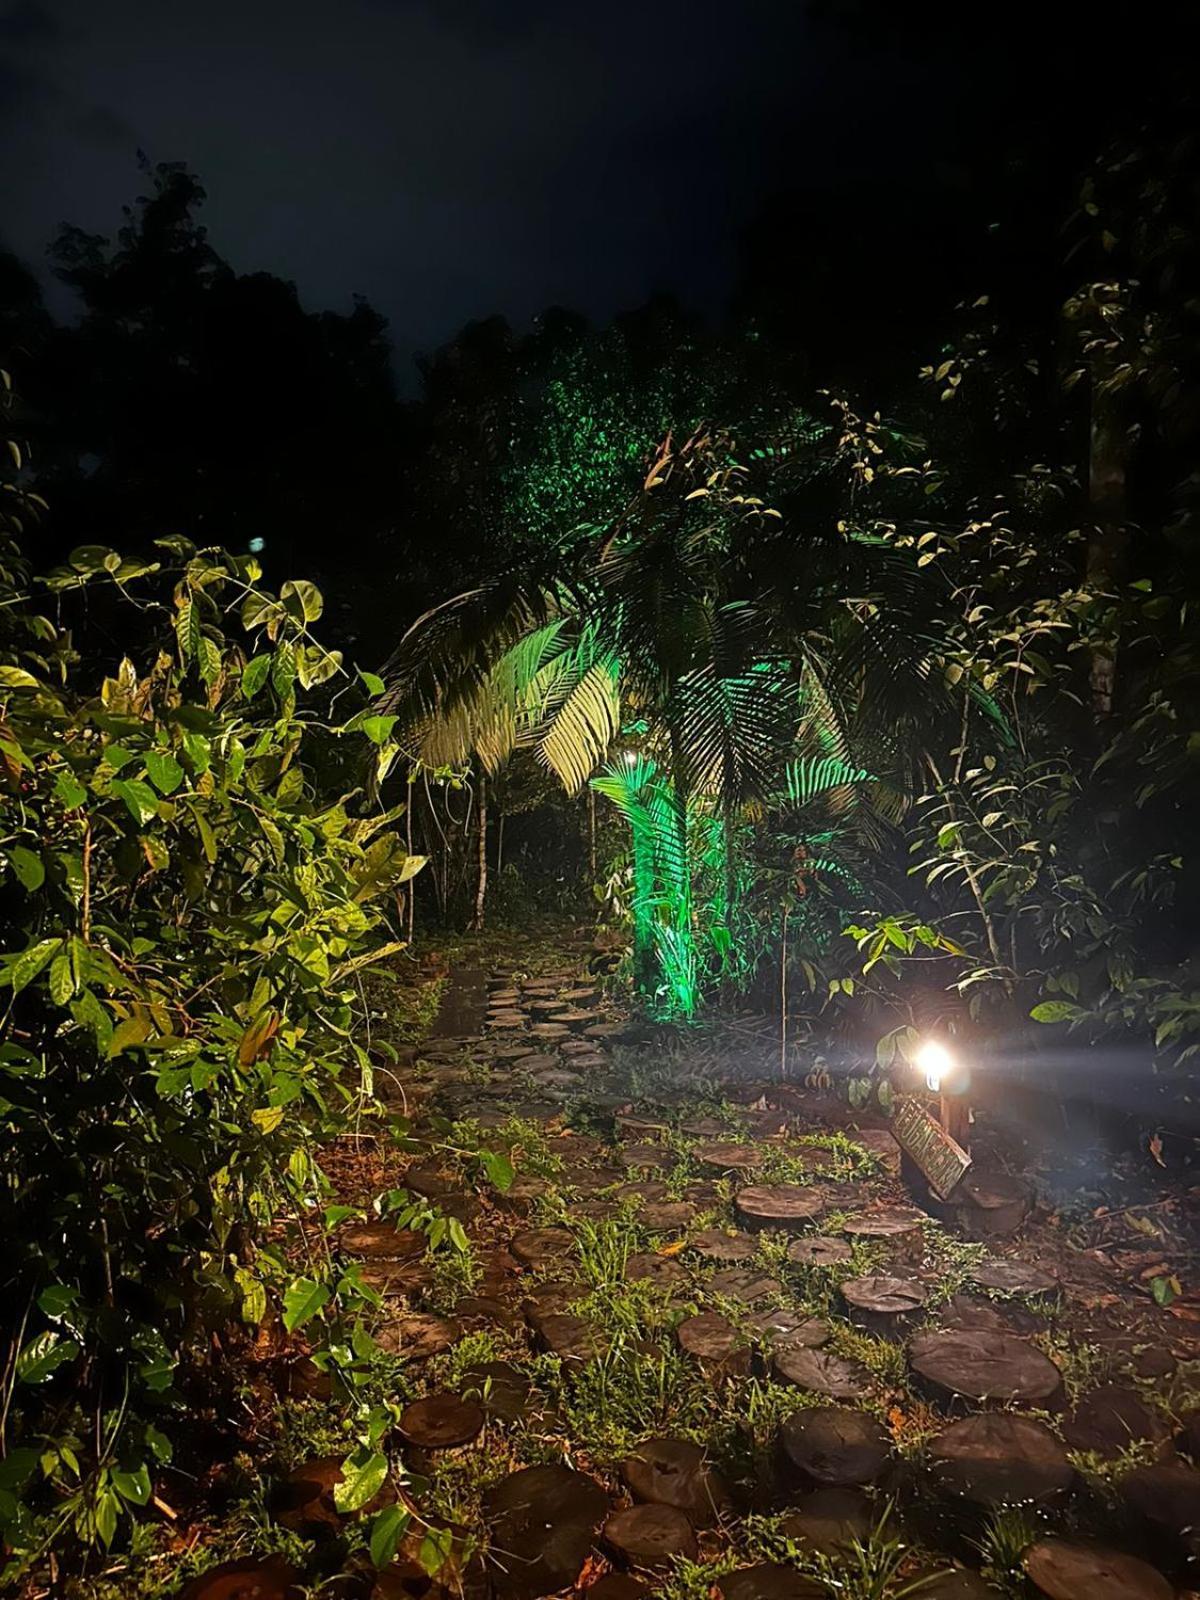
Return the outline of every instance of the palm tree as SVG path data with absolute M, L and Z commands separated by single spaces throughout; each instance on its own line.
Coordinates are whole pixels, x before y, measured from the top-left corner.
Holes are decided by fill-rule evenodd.
M 861 536 L 820 513 L 826 464 L 817 451 L 758 451 L 743 466 L 730 436 L 703 430 L 680 445 L 665 439 L 631 502 L 566 565 L 506 576 L 439 607 L 412 626 L 388 666 L 389 700 L 423 759 L 464 760 L 473 754 L 491 774 L 519 748 L 530 747 L 571 793 L 587 782 L 629 723 L 644 731 L 593 786 L 619 805 L 631 827 L 641 910 L 635 906 L 636 966 L 641 986 L 653 988 L 652 964 L 673 967 L 672 998 L 677 1010 L 693 1010 L 697 992 L 694 887 L 697 850 L 722 857 L 713 925 L 730 931 L 736 917 L 738 827 L 778 806 L 790 763 L 832 761 L 833 789 L 866 781 L 866 768 L 854 759 L 855 746 L 877 728 L 895 729 L 940 687 L 941 594 L 909 554 L 884 540 Z

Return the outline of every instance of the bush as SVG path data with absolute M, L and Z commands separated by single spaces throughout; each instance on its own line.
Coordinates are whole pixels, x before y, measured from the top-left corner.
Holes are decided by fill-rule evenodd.
M 8 1577 L 60 1534 L 110 1544 L 122 1518 L 152 1498 L 152 1475 L 178 1444 L 189 1377 L 233 1325 L 259 1325 L 279 1306 L 289 1332 L 320 1311 L 340 1289 L 320 1233 L 324 1187 L 314 1147 L 371 1089 L 371 1062 L 354 1035 L 358 969 L 395 950 L 379 906 L 422 862 L 406 858 L 389 813 L 354 817 L 351 796 L 330 803 L 315 792 L 305 757 L 320 724 L 308 692 L 347 675 L 339 657 L 312 639 L 322 598 L 304 581 L 267 593 L 254 560 L 160 539 L 157 561 L 131 561 L 93 546 L 44 580 L 63 612 L 78 600 L 145 645 L 93 680 L 66 630 L 40 613 L 13 536 L 39 509 L 35 498 L 7 484 L 0 538 L 0 991 L 0 1217 L 5 1245 L 0 1281 L 8 1357 L 0 1413 L 0 1535 L 8 1546 Z M 308 1265 L 269 1228 L 286 1211 L 314 1217 Z M 364 715 L 339 729 L 372 748 Z

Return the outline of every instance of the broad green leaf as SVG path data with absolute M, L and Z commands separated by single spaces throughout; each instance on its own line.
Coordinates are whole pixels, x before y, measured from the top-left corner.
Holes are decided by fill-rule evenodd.
M 131 1047 L 143 1043 L 150 1035 L 152 1031 L 150 1023 L 144 1017 L 131 1017 L 123 1020 L 115 1027 L 107 1051 L 109 1059 L 114 1059 Z
M 1030 1017 L 1039 1023 L 1050 1024 L 1071 1020 L 1081 1015 L 1079 1007 L 1065 1001 L 1046 1001 L 1038 1004 L 1030 1011 Z
M 435 1575 L 446 1565 L 453 1553 L 454 1543 L 453 1529 L 429 1526 L 423 1538 L 418 1553 L 418 1562 L 429 1576 Z
M 9 857 L 15 876 L 26 891 L 33 892 L 40 888 L 45 879 L 45 869 L 41 856 L 33 851 L 21 845 L 13 845 L 9 851 Z
M 285 1112 L 284 1106 L 269 1106 L 256 1109 L 252 1114 L 251 1120 L 258 1129 L 264 1134 L 269 1134 L 275 1131 L 283 1120 Z
M 140 780 L 131 780 L 119 779 L 113 782 L 112 789 L 124 802 L 132 817 L 141 827 L 158 815 L 158 798 L 150 785 Z
M 189 597 L 180 603 L 176 619 L 176 632 L 181 658 L 185 665 L 189 665 L 197 659 L 202 634 L 199 613 L 193 601 Z
M 100 1490 L 97 1494 L 95 1505 L 95 1523 L 97 1531 L 106 1548 L 111 1546 L 117 1528 L 120 1511 L 120 1501 L 115 1491 L 106 1488 Z
M 139 1506 L 148 1504 L 152 1491 L 152 1487 L 148 1469 L 144 1463 L 131 1471 L 113 1469 L 110 1475 L 113 1486 L 126 1501 Z
M 27 1343 L 17 1356 L 16 1371 L 17 1380 L 27 1385 L 36 1385 L 48 1380 L 59 1367 L 75 1359 L 79 1352 L 79 1346 L 71 1340 L 63 1340 L 57 1332 L 46 1330 Z
M 243 671 L 241 681 L 241 691 L 244 698 L 248 700 L 253 699 L 266 682 L 270 671 L 272 658 L 269 653 L 256 656 L 247 663 Z
M 39 1308 L 48 1319 L 55 1321 L 61 1320 L 79 1298 L 79 1291 L 71 1286 L 60 1284 L 53 1284 L 48 1286 L 39 1294 L 37 1302 Z
M 389 737 L 398 720 L 396 715 L 372 715 L 364 718 L 360 725 L 362 730 L 375 745 L 383 745 Z
M 386 686 L 384 680 L 376 674 L 369 672 L 360 669 L 359 675 L 365 689 L 372 698 L 377 698 L 385 692 Z
M 26 948 L 16 959 L 11 968 L 11 983 L 14 995 L 22 990 L 35 979 L 61 948 L 63 942 L 61 938 L 53 937 L 41 941 L 35 945 Z
M 280 593 L 280 599 L 287 611 L 299 621 L 310 623 L 319 619 L 323 610 L 323 598 L 318 588 L 309 580 L 289 580 L 283 584 Z
M 37 679 L 27 671 L 12 665 L 0 665 L 0 688 L 9 689 L 38 689 L 40 686 Z
M 48 984 L 50 996 L 53 1002 L 60 1007 L 67 1005 L 76 992 L 76 979 L 72 965 L 66 954 L 58 954 L 51 964 Z
M 293 1281 L 283 1296 L 283 1319 L 286 1330 L 290 1333 L 296 1331 L 320 1312 L 330 1297 L 330 1289 L 326 1286 L 306 1277 L 300 1277 Z
M 201 733 L 189 729 L 184 732 L 183 737 L 184 750 L 196 776 L 201 776 L 208 771 L 211 764 L 211 744 L 208 738 Z
M 57 797 L 66 810 L 73 810 L 84 804 L 87 798 L 87 791 L 72 772 L 60 772 L 55 779 L 55 789 Z
M 504 1192 L 510 1188 L 515 1178 L 515 1172 L 512 1162 L 504 1152 L 485 1149 L 479 1152 L 480 1160 L 489 1179 L 496 1188 Z
M 411 1522 L 411 1514 L 397 1503 L 383 1508 L 373 1520 L 369 1540 L 369 1551 L 372 1561 L 377 1568 L 387 1567 L 395 1556 Z
M 257 817 L 259 828 L 271 849 L 276 865 L 282 865 L 285 858 L 285 847 L 283 835 L 278 826 L 267 816 L 260 813 Z
M 368 1450 L 364 1448 L 353 1453 L 342 1462 L 342 1477 L 334 1487 L 333 1496 L 336 1508 L 343 1513 L 357 1512 L 377 1495 L 387 1480 L 388 1464 L 386 1456 L 381 1452 Z
M 150 780 L 158 791 L 164 796 L 172 794 L 183 781 L 184 773 L 178 761 L 169 752 L 152 750 L 145 756 L 145 764 Z

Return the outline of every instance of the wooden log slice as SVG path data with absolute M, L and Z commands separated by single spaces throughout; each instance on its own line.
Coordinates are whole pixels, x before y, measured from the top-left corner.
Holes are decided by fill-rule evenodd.
M 1151 1528 L 1181 1543 L 1191 1555 L 1200 1549 L 1197 1532 L 1200 1528 L 1200 1472 L 1188 1466 L 1160 1465 L 1138 1468 L 1124 1476 L 1120 1483 L 1120 1490 L 1132 1510 Z
M 1173 1600 L 1175 1588 L 1155 1569 L 1137 1558 L 1102 1545 L 1050 1537 L 1035 1544 L 1024 1555 L 1025 1572 L 1038 1593 L 1050 1600 Z
M 750 1350 L 741 1334 L 727 1319 L 714 1312 L 704 1312 L 680 1321 L 675 1331 L 675 1337 L 682 1352 L 697 1363 L 701 1370 L 718 1382 L 730 1377 L 748 1375 L 750 1368 Z
M 461 1179 L 455 1171 L 439 1162 L 430 1160 L 411 1164 L 403 1173 L 403 1184 L 406 1189 L 424 1198 L 439 1199 L 457 1192 L 461 1189 Z
M 978 1330 L 1011 1334 L 1020 1331 L 1008 1311 L 985 1299 L 960 1292 L 941 1308 L 938 1318 L 938 1326 L 943 1329 Z
M 531 1053 L 527 1040 L 510 1040 L 499 1042 L 493 1042 L 491 1048 L 492 1060 L 498 1063 L 513 1062 Z
M 688 1273 L 677 1260 L 650 1251 L 629 1256 L 626 1261 L 625 1280 L 649 1282 L 660 1287 L 671 1287 L 687 1281 Z
M 918 1335 L 911 1342 L 909 1356 L 911 1369 L 942 1399 L 972 1401 L 979 1404 L 992 1402 L 1052 1409 L 1061 1403 L 1063 1378 L 1058 1367 L 1030 1343 L 1011 1335 L 971 1330 L 939 1330 Z
M 1054 1293 L 1059 1287 L 1057 1280 L 1048 1273 L 1029 1263 L 1014 1259 L 997 1258 L 981 1264 L 972 1270 L 971 1279 L 980 1286 L 998 1293 L 1013 1295 L 1037 1295 Z
M 749 1319 L 750 1325 L 766 1344 L 777 1347 L 787 1344 L 797 1344 L 816 1349 L 826 1343 L 830 1332 L 829 1325 L 823 1320 L 790 1308 L 778 1308 L 753 1314 Z
M 573 1235 L 566 1228 L 548 1227 L 520 1232 L 512 1239 L 510 1247 L 515 1258 L 525 1266 L 536 1269 L 556 1264 L 576 1252 L 577 1246 Z
M 522 1217 L 528 1216 L 538 1202 L 551 1192 L 552 1185 L 543 1178 L 516 1177 L 507 1190 L 497 1191 L 494 1201 L 497 1209 Z
M 1162 1417 L 1150 1410 L 1135 1390 L 1115 1385 L 1106 1385 L 1091 1391 L 1082 1399 L 1062 1425 L 1063 1437 L 1070 1448 L 1111 1460 L 1121 1456 L 1136 1441 L 1148 1441 L 1156 1445 L 1165 1445 L 1170 1431 Z
M 568 1037 L 570 1030 L 559 1022 L 540 1022 L 532 1025 L 529 1030 L 530 1036 L 542 1041 L 558 1041 Z
M 568 989 L 560 996 L 563 1000 L 575 1005 L 583 1005 L 597 999 L 599 992 L 595 986 L 578 986 Z
M 515 1011 L 504 1011 L 489 1014 L 487 1021 L 487 1027 L 491 1030 L 497 1032 L 525 1031 L 527 1019 L 523 1013 Z
M 653 1234 L 679 1233 L 685 1231 L 696 1216 L 696 1207 L 685 1201 L 660 1201 L 646 1204 L 641 1208 L 639 1221 Z
M 591 1039 L 603 1041 L 618 1037 L 625 1032 L 625 1024 L 618 1022 L 602 1022 L 588 1026 L 584 1031 L 584 1036 Z
M 593 1479 L 556 1464 L 522 1468 L 485 1492 L 482 1511 L 490 1529 L 489 1560 L 493 1570 L 493 1588 L 497 1594 L 516 1600 L 533 1600 L 556 1593 L 574 1583 L 592 1550 L 594 1534 L 608 1510 L 608 1497 Z
M 528 1002 L 528 1010 L 533 1014 L 540 1017 L 547 1017 L 562 1009 L 562 1002 L 557 998 L 535 998 Z
M 984 1239 L 1012 1234 L 1020 1228 L 1032 1208 L 1032 1193 L 1028 1185 L 1019 1179 L 1005 1174 L 985 1174 L 971 1168 L 956 1187 L 951 1206 L 959 1227 L 969 1239 Z
M 582 1009 L 571 1006 L 567 1006 L 556 1010 L 552 1014 L 550 1020 L 577 1032 L 598 1022 L 598 1014 L 595 1010 Z
M 794 1567 L 779 1563 L 760 1563 L 717 1577 L 712 1590 L 724 1600 L 821 1600 L 829 1592 L 814 1580 L 804 1576 Z
M 717 1522 L 730 1503 L 729 1491 L 719 1474 L 708 1465 L 703 1448 L 689 1441 L 670 1437 L 646 1441 L 621 1463 L 620 1474 L 633 1499 L 638 1502 L 669 1506 L 683 1513 L 695 1528 L 709 1527 Z
M 558 1069 L 561 1064 L 560 1059 L 557 1055 L 539 1051 L 528 1051 L 513 1063 L 514 1071 L 528 1075 L 534 1075 L 543 1071 Z
M 619 1560 L 633 1568 L 653 1571 L 669 1568 L 676 1559 L 696 1560 L 698 1552 L 696 1537 L 688 1518 L 680 1511 L 667 1505 L 641 1504 L 613 1513 L 604 1524 L 603 1541 Z
M 609 1063 L 608 1057 L 595 1049 L 570 1055 L 571 1066 L 582 1072 L 592 1074 L 607 1067 Z M 565 1041 L 563 1047 L 564 1051 L 569 1041 Z
M 578 1279 L 557 1279 L 544 1281 L 534 1286 L 521 1302 L 521 1310 L 531 1324 L 535 1326 L 541 1317 L 564 1312 L 587 1296 L 590 1291 L 587 1283 Z
M 644 1583 L 629 1573 L 610 1572 L 580 1593 L 587 1600 L 648 1600 L 650 1592 Z
M 443 1392 L 424 1397 L 406 1406 L 398 1419 L 398 1430 L 404 1442 L 419 1449 L 432 1451 L 460 1448 L 476 1439 L 484 1426 L 485 1414 L 479 1403 L 450 1392 Z
M 505 1361 L 488 1361 L 468 1369 L 462 1376 L 462 1398 L 477 1402 L 485 1413 L 507 1422 L 514 1422 L 527 1415 L 532 1387 L 531 1381 L 516 1367 Z
M 815 1235 L 794 1239 L 788 1246 L 788 1260 L 798 1265 L 823 1267 L 842 1264 L 851 1260 L 853 1254 L 851 1246 L 841 1239 L 825 1235 Z
M 351 1226 L 342 1231 L 340 1241 L 342 1248 L 348 1253 L 365 1259 L 407 1261 L 415 1259 L 425 1253 L 428 1242 L 425 1235 L 409 1229 L 398 1229 L 392 1222 L 376 1221 Z
M 616 1159 L 628 1170 L 661 1171 L 671 1171 L 677 1163 L 676 1153 L 668 1147 L 651 1143 L 637 1143 L 620 1146 L 616 1152 Z
M 760 1147 L 746 1143 L 714 1142 L 694 1146 L 691 1152 L 693 1159 L 706 1170 L 722 1174 L 734 1172 L 747 1172 L 757 1170 L 765 1163 L 765 1153 Z
M 466 1327 L 492 1326 L 512 1332 L 520 1325 L 520 1315 L 509 1296 L 505 1286 L 504 1298 L 491 1294 L 475 1294 L 462 1297 L 456 1301 L 453 1310 L 454 1319 Z
M 989 1584 L 976 1572 L 960 1567 L 931 1568 L 927 1573 L 914 1576 L 913 1596 L 925 1600 L 1002 1600 L 1004 1592 Z
M 652 1179 L 643 1179 L 625 1183 L 615 1190 L 615 1198 L 621 1202 L 654 1203 L 665 1201 L 668 1196 L 668 1187 L 664 1181 Z
M 785 1463 L 804 1481 L 827 1487 L 860 1487 L 876 1482 L 883 1473 L 893 1455 L 891 1437 L 883 1423 L 863 1411 L 841 1406 L 802 1407 L 780 1426 L 779 1443 Z
M 869 1370 L 861 1364 L 818 1349 L 786 1344 L 773 1352 L 772 1373 L 778 1380 L 840 1400 L 863 1400 L 869 1392 L 872 1380 Z
M 696 1235 L 688 1241 L 688 1248 L 696 1251 L 706 1259 L 729 1263 L 739 1263 L 747 1261 L 756 1254 L 758 1246 L 754 1239 L 744 1234 L 730 1234 L 718 1229 L 710 1229 Z
M 597 1055 L 604 1059 L 594 1040 L 576 1038 L 569 1038 L 562 1041 L 558 1047 L 559 1051 L 564 1057 L 585 1056 Z
M 567 1313 L 554 1313 L 539 1318 L 536 1327 L 539 1341 L 547 1351 L 565 1363 L 580 1364 L 598 1359 L 607 1353 L 608 1341 L 600 1330 L 584 1319 Z
M 925 1306 L 927 1295 L 922 1285 L 914 1279 L 883 1275 L 870 1275 L 842 1282 L 840 1292 L 847 1307 L 849 1320 L 870 1331 L 888 1336 L 895 1336 L 911 1326 Z
M 922 1212 L 904 1208 L 892 1207 L 857 1213 L 844 1221 L 841 1231 L 853 1238 L 879 1239 L 886 1242 L 895 1253 L 917 1258 L 923 1252 L 923 1223 L 928 1220 Z
M 869 1128 L 850 1131 L 847 1136 L 855 1143 L 862 1147 L 885 1171 L 898 1172 L 901 1164 L 901 1149 L 892 1133 L 885 1129 L 873 1129 Z
M 568 1165 L 560 1180 L 563 1186 L 581 1194 L 595 1193 L 612 1187 L 625 1179 L 626 1173 L 624 1169 L 613 1167 L 580 1168 L 575 1169 Z
M 1076 1477 L 1063 1445 L 1043 1423 L 1011 1413 L 986 1412 L 966 1418 L 947 1427 L 930 1442 L 928 1449 L 931 1478 L 942 1492 L 983 1506 L 1047 1502 L 1068 1490 Z
M 352 1513 L 342 1513 L 336 1506 L 334 1492 L 343 1479 L 342 1456 L 314 1458 L 293 1469 L 277 1487 L 272 1495 L 272 1508 L 275 1519 L 284 1527 L 305 1537 L 319 1537 L 338 1532 L 352 1518 L 370 1515 L 395 1499 L 395 1490 L 387 1483 L 367 1505 Z
M 462 1336 L 462 1326 L 451 1319 L 425 1314 L 414 1314 L 393 1319 L 375 1333 L 376 1342 L 385 1353 L 414 1361 L 423 1361 L 449 1350 Z
M 879 1517 L 872 1500 L 858 1488 L 820 1488 L 805 1496 L 799 1508 L 785 1516 L 779 1524 L 779 1532 L 803 1550 L 831 1556 L 843 1551 L 856 1539 L 865 1544 Z
M 783 1289 L 778 1280 L 753 1268 L 734 1267 L 715 1273 L 705 1286 L 706 1291 L 724 1298 L 739 1301 L 749 1305 L 762 1300 L 782 1297 Z
M 264 1558 L 251 1557 L 223 1562 L 188 1582 L 179 1593 L 178 1600 L 295 1600 L 301 1593 L 298 1570 L 280 1556 L 272 1556 Z
M 740 1223 L 751 1231 L 774 1230 L 796 1233 L 806 1230 L 825 1210 L 821 1196 L 813 1190 L 799 1185 L 753 1185 L 738 1190 L 734 1200 L 734 1209 Z

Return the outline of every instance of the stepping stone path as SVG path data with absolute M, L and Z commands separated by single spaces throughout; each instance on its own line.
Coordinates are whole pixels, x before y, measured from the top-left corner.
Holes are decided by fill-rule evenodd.
M 790 1564 L 750 1560 L 742 1517 L 777 1512 L 782 1535 L 841 1570 L 851 1540 L 867 1540 L 891 1496 L 923 1495 L 933 1515 L 895 1534 L 947 1540 L 969 1562 L 972 1534 L 997 1507 L 1034 1507 L 1042 1536 L 1024 1555 L 1030 1600 L 1164 1600 L 1175 1591 L 1146 1555 L 1178 1575 L 1200 1549 L 1200 1414 L 1180 1418 L 1178 1438 L 1131 1380 L 1092 1385 L 1066 1404 L 1062 1373 L 1034 1338 L 1089 1338 L 1120 1357 L 1112 1369 L 1167 1370 L 1190 1343 L 1186 1323 L 1141 1340 L 1128 1324 L 1109 1331 L 1090 1251 L 1044 1250 L 1044 1220 L 1024 1179 L 986 1168 L 986 1140 L 950 1203 L 920 1210 L 903 1181 L 899 1148 L 886 1126 L 857 1129 L 843 1101 L 774 1080 L 774 1054 L 759 1076 L 740 1046 L 719 1117 L 697 1102 L 673 1067 L 660 1079 L 652 1042 L 628 1029 L 583 961 L 532 974 L 519 945 L 499 970 L 474 973 L 468 1005 L 450 1005 L 445 1033 L 413 1053 L 415 1080 L 404 1085 L 414 1155 L 389 1178 L 465 1226 L 473 1269 L 457 1278 L 450 1246 L 361 1211 L 340 1230 L 339 1251 L 384 1298 L 372 1328 L 383 1355 L 395 1357 L 400 1412 L 388 1446 L 420 1479 L 446 1468 L 467 1486 L 457 1542 L 476 1541 L 482 1555 L 430 1581 L 409 1538 L 392 1564 L 360 1581 L 363 1599 L 535 1600 L 569 1591 L 579 1600 L 654 1600 L 677 1561 L 739 1551 L 743 1565 L 702 1582 L 714 1600 L 825 1600 L 826 1587 Z M 351 1518 L 370 1518 L 396 1494 L 390 1482 L 359 1512 L 337 1510 L 341 1455 L 297 1466 L 279 1485 L 271 1506 L 285 1528 L 339 1550 Z M 183 1588 L 186 1600 L 281 1600 L 312 1575 L 278 1560 L 226 1564 Z M 994 1586 L 922 1542 L 922 1600 L 997 1600 Z M 1069 1450 L 1116 1462 L 1134 1445 L 1147 1463 L 1113 1480 L 1120 1517 L 1079 1488 Z M 491 1187 L 445 1133 L 453 1118 L 468 1119 L 516 1168 L 507 1191 Z M 285 1403 L 329 1403 L 335 1389 L 298 1339 L 281 1364 Z M 794 1399 L 783 1421 L 765 1421 L 749 1386 L 771 1381 Z M 622 1426 L 663 1432 L 613 1455 L 611 1423 Z M 994 1252 L 951 1253 L 946 1229 Z M 344 1192 L 331 1159 L 337 1198 L 361 1209 L 370 1195 Z M 830 1134 L 844 1132 L 864 1156 L 837 1149 Z M 1010 1257 L 1006 1237 L 1024 1228 L 1030 1236 Z M 513 1118 L 536 1128 L 538 1139 L 504 1128 Z M 1108 1547 L 1114 1529 L 1140 1553 Z M 965 1286 L 945 1301 L 946 1271 Z M 1062 1411 L 1061 1429 L 1036 1413 Z

